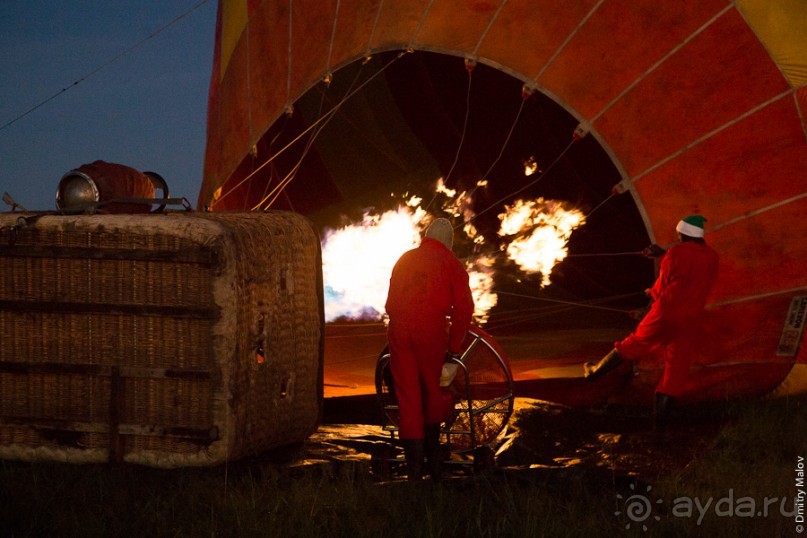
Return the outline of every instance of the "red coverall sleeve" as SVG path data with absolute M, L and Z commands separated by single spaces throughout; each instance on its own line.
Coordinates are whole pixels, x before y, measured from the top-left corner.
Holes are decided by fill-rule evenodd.
M 706 246 L 687 243 L 672 247 L 662 259 L 659 276 L 651 291 L 651 296 L 666 313 L 678 316 L 689 316 L 699 313 L 704 307 L 707 297 L 716 278 L 718 261 L 717 254 L 711 249 Z
M 667 307 L 676 303 L 682 295 L 682 289 L 686 283 L 682 281 L 678 266 L 679 261 L 673 248 L 669 250 L 662 259 L 658 278 L 651 289 L 651 297 L 662 307 Z
M 459 353 L 462 349 L 462 342 L 468 330 L 474 311 L 474 303 L 469 284 L 469 276 L 459 260 L 453 260 L 456 261 L 450 282 L 452 307 L 451 314 L 451 323 L 449 334 L 448 351 L 455 353 Z

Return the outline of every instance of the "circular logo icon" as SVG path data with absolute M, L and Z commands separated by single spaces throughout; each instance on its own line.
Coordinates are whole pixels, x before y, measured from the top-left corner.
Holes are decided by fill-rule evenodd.
M 652 486 L 648 485 L 644 494 L 640 493 L 636 493 L 632 494 L 626 498 L 621 494 L 617 494 L 617 499 L 622 502 L 622 508 L 614 513 L 616 516 L 620 516 L 624 513 L 629 520 L 625 527 L 630 530 L 632 523 L 641 524 L 644 531 L 649 530 L 645 522 L 652 518 L 656 521 L 660 520 L 659 516 L 653 513 L 654 504 L 659 504 L 663 502 L 661 499 L 656 499 L 655 502 L 651 501 L 649 494 L 652 490 Z M 631 483 L 630 487 L 631 491 L 635 491 L 635 484 Z

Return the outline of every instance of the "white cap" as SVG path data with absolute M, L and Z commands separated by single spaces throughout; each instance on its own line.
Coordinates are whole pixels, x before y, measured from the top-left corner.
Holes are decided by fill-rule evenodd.
M 425 237 L 434 239 L 440 242 L 450 250 L 453 244 L 453 227 L 447 219 L 443 218 L 438 218 L 430 224 L 425 233 Z

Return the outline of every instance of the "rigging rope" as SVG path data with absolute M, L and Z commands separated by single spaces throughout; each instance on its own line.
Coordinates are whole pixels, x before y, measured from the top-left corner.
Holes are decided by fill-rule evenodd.
M 434 0 L 429 0 L 429 3 L 426 7 L 423 13 L 415 30 L 410 39 L 408 48 L 413 49 L 418 35 L 420 32 L 434 4 Z
M 280 128 L 273 138 L 270 141 L 268 145 L 268 151 L 271 153 L 274 144 L 285 130 L 289 120 L 290 116 L 286 113 L 284 121 Z M 276 172 L 276 168 L 272 166 L 269 173 L 269 178 L 265 185 L 263 193 L 261 196 L 262 199 L 267 196 L 268 190 L 275 172 Z M 246 205 L 250 199 L 251 183 L 250 184 L 250 189 L 248 190 L 244 208 L 246 211 Z M 253 161 L 253 167 L 254 165 L 254 159 Z
M 292 70 L 293 52 L 292 48 L 293 40 L 293 15 L 294 11 L 293 0 L 289 0 L 288 31 L 287 69 L 286 92 L 286 102 L 287 108 L 290 107 L 289 102 L 291 91 Z
M 522 92 L 522 99 L 518 110 L 498 155 L 482 177 L 482 180 L 486 180 L 503 155 L 504 151 L 509 143 L 515 128 L 518 123 L 526 102 L 531 93 Z M 444 182 L 446 183 L 458 160 L 460 151 L 464 140 L 469 113 L 470 105 L 470 97 L 471 83 L 470 76 L 474 63 L 469 63 L 466 59 L 466 64 L 469 74 L 469 81 L 468 92 L 466 98 L 466 113 L 460 145 L 457 151 L 454 162 Z M 478 182 L 468 195 L 472 196 L 480 186 Z M 436 198 L 436 192 L 425 209 L 428 210 Z
M 251 210 L 259 210 L 265 203 L 266 205 L 261 209 L 267 210 L 272 206 L 280 195 L 296 176 L 313 143 L 320 133 L 330 121 L 337 115 L 334 112 L 329 119 L 312 132 L 300 158 L 295 165 L 278 185 L 256 205 Z M 360 67 L 353 80 L 345 93 L 346 97 L 340 100 L 334 108 L 338 109 L 347 99 L 360 77 L 366 62 L 360 65 Z M 321 98 L 317 116 L 321 116 L 327 93 L 323 92 Z M 329 79 L 326 83 L 326 88 L 330 86 Z M 270 196 L 273 197 L 266 203 Z
M 471 218 L 467 222 L 463 223 L 463 226 L 472 222 L 481 215 L 513 196 L 517 195 L 535 184 L 546 176 L 546 175 L 565 154 L 569 150 L 576 140 L 572 139 L 569 143 L 555 159 L 540 174 L 536 179 L 530 182 L 513 192 L 503 197 L 477 213 Z
M 201 0 L 200 2 L 168 23 L 139 41 L 104 63 L 100 65 L 75 81 L 70 85 L 42 101 L 28 110 L 0 126 L 0 132 L 15 123 L 76 86 L 99 72 L 141 46 L 146 42 L 155 37 L 187 16 L 208 2 L 210 0 Z
M 379 23 L 380 15 L 384 5 L 384 0 L 380 0 L 375 16 L 371 30 L 368 40 L 365 56 L 369 57 L 370 56 L 375 35 L 378 24 Z
M 712 18 L 666 53 L 664 56 L 642 73 L 630 84 L 623 88 L 620 94 L 615 97 L 596 114 L 590 120 L 591 124 L 595 122 L 613 106 L 627 95 L 631 90 L 684 47 L 692 40 L 707 29 L 727 12 L 737 8 L 733 5 L 729 4 L 716 14 Z
M 300 157 L 295 165 L 287 175 L 277 186 L 272 192 L 279 190 L 262 210 L 266 210 L 271 207 L 288 184 L 294 179 L 316 138 L 328 122 L 326 122 L 321 126 L 312 132 Z M 321 97 L 317 113 L 317 117 L 321 116 L 322 111 L 326 97 L 326 92 L 323 91 Z M 260 202 L 251 208 L 253 211 L 259 209 L 267 199 L 267 194 Z M 355 84 L 355 78 L 351 88 Z M 332 115 L 331 119 L 336 116 Z
M 578 23 L 574 29 L 569 33 L 561 44 L 553 53 L 533 80 L 535 84 L 543 75 L 548 68 L 553 64 L 555 59 L 561 54 L 572 40 L 599 8 L 605 0 L 598 0 L 597 4 L 592 7 L 588 12 Z
M 486 38 L 492 27 L 508 0 L 501 0 L 500 4 L 491 18 L 488 22 L 487 26 L 480 36 L 475 46 L 471 55 L 473 58 L 477 58 L 477 55 L 480 47 Z
M 496 330 L 543 317 L 554 315 L 581 307 L 598 309 L 617 312 L 628 315 L 632 315 L 637 309 L 620 309 L 598 306 L 593 303 L 602 303 L 636 296 L 645 294 L 642 292 L 637 292 L 598 299 L 592 301 L 588 303 L 581 303 L 577 302 L 556 300 L 527 295 L 498 291 L 497 294 L 504 295 L 508 295 L 545 301 L 554 303 L 554 305 L 543 307 L 539 310 L 533 309 L 526 311 L 519 315 L 503 316 L 502 318 L 501 313 L 497 313 L 496 321 L 487 327 L 492 330 Z
M 520 294 L 511 292 L 497 291 L 497 294 L 531 299 L 572 306 L 611 311 L 623 313 L 628 313 L 633 311 L 633 309 L 620 309 L 596 305 L 591 302 L 579 302 L 567 301 L 556 299 L 552 299 L 525 294 Z M 644 295 L 644 292 L 634 292 L 634 293 L 617 296 L 600 300 L 603 301 L 612 300 L 631 297 L 640 295 Z
M 331 64 L 333 48 L 335 39 L 340 5 L 340 0 L 336 0 L 335 10 L 330 42 L 329 47 L 327 59 L 326 70 L 327 76 L 329 77 L 331 73 Z
M 601 253 L 589 253 L 571 254 L 567 254 L 567 258 L 574 257 L 593 257 L 610 256 L 614 256 L 643 255 L 643 251 L 632 251 L 628 252 Z
M 483 180 L 487 179 L 489 175 L 500 160 L 511 138 L 515 128 L 519 120 L 527 99 L 526 97 L 522 99 L 518 111 L 497 157 L 482 177 Z
M 339 109 L 344 103 L 387 69 L 390 65 L 410 51 L 402 51 L 382 67 L 359 86 L 347 94 L 340 102 L 305 129 L 296 137 L 270 157 L 266 161 L 213 201 L 210 205 L 214 206 L 229 195 L 236 189 L 251 179 L 257 173 L 292 146 L 309 132 L 314 129 L 321 123 L 330 119 Z
M 465 138 L 470 110 L 470 100 L 472 84 L 473 64 L 466 60 L 466 69 L 468 73 L 468 84 L 466 94 L 466 107 L 462 131 L 460 140 L 455 157 L 454 161 L 445 178 L 444 182 L 447 186 L 450 177 L 457 164 Z
M 282 194 L 286 186 L 290 183 L 300 166 L 302 161 L 300 160 L 295 165 L 270 193 L 266 196 L 257 204 L 251 208 L 252 212 L 262 208 L 263 204 L 266 203 L 264 210 L 269 208 L 276 201 L 280 194 Z M 270 196 L 272 200 L 267 201 Z
M 723 222 L 711 228 L 709 233 L 712 233 L 722 228 L 763 213 L 802 199 L 807 197 L 807 191 L 799 194 L 758 209 L 750 211 L 731 219 Z
M 607 197 L 590 211 L 589 213 L 584 216 L 585 221 L 586 220 L 596 211 L 606 203 L 612 199 L 617 193 L 612 191 L 608 197 Z

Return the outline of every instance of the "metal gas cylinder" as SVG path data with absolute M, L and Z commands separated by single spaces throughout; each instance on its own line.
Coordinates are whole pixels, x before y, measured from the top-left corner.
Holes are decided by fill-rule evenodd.
M 143 200 L 155 198 L 155 188 L 162 189 L 164 199 L 168 197 L 168 190 L 163 178 L 153 172 L 141 172 L 125 165 L 98 160 L 92 163 L 85 164 L 64 174 L 59 183 L 56 194 L 56 206 L 59 211 L 82 211 L 91 209 L 106 213 L 147 213 L 151 210 L 152 204 Z

